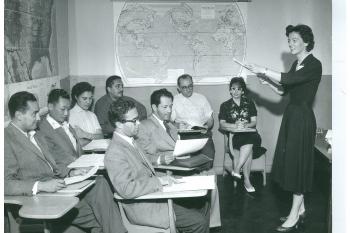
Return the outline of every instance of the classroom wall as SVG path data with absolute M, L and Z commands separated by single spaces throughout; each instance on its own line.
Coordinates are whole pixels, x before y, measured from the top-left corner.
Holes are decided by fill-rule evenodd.
M 258 1 L 254 0 L 248 4 L 246 25 L 247 31 L 247 49 L 246 60 L 255 63 L 267 66 L 273 69 L 286 72 L 295 58 L 289 56 L 286 38 L 284 34 L 286 25 L 291 24 L 304 23 L 309 25 L 313 28 L 316 40 L 314 55 L 322 61 L 323 67 L 323 76 L 314 106 L 316 116 L 319 126 L 325 128 L 331 128 L 331 87 L 332 83 L 331 48 L 331 0 L 292 0 L 287 1 L 271 0 Z M 95 99 L 105 94 L 104 83 L 107 76 L 115 73 L 113 13 L 113 3 L 109 0 L 72 0 L 68 2 L 69 62 L 69 69 L 70 79 L 66 81 L 71 86 L 80 81 L 87 81 L 96 86 Z M 267 149 L 267 169 L 271 167 L 282 114 L 287 100 L 275 94 L 265 86 L 260 85 L 254 76 L 248 76 L 247 80 L 248 86 L 251 90 L 258 108 L 258 128 L 263 140 L 263 144 Z M 224 150 L 223 135 L 217 131 L 218 125 L 217 117 L 220 104 L 229 98 L 228 87 L 227 84 L 212 86 L 196 86 L 195 91 L 204 94 L 208 99 L 214 110 L 215 125 L 213 131 L 213 137 L 216 148 L 216 157 L 214 165 L 219 172 L 222 167 Z M 125 88 L 125 95 L 132 96 L 144 104 L 150 114 L 149 96 L 152 91 L 161 87 L 141 87 Z M 176 95 L 176 87 L 166 87 Z M 223 93 L 213 97 L 212 93 Z M 117 4 L 123 7 L 123 2 Z

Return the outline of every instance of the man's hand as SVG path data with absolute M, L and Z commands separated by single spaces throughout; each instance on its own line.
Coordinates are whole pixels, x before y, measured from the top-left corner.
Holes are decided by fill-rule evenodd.
M 162 185 L 163 186 L 175 184 L 182 183 L 182 181 L 178 180 L 171 176 L 167 176 L 169 175 L 166 176 L 158 177 L 160 181 L 160 182 Z
M 53 180 L 45 181 L 41 182 L 40 180 L 38 183 L 38 193 L 39 191 L 50 192 L 55 192 L 61 189 L 66 187 L 64 180 L 60 179 L 51 179 Z
M 75 168 L 71 170 L 70 169 L 69 176 L 73 177 L 72 176 L 84 175 L 90 171 L 91 167 L 87 167 L 85 168 Z
M 161 155 L 160 164 L 165 164 L 167 165 L 171 163 L 175 158 L 172 151 L 170 151 L 170 152 L 164 155 Z
M 91 140 L 92 140 L 91 134 L 88 133 L 82 129 L 78 126 L 75 126 L 74 129 L 79 138 L 85 138 Z

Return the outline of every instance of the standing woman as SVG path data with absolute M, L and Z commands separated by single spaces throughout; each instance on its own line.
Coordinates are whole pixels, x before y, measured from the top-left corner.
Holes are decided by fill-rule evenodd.
M 71 93 L 72 99 L 72 108 L 69 113 L 69 122 L 75 130 L 78 136 L 80 142 L 83 146 L 87 144 L 94 139 L 103 139 L 102 129 L 95 114 L 91 111 L 90 111 L 93 100 L 94 87 L 87 82 L 80 82 L 73 86 Z
M 314 145 L 316 129 L 316 122 L 312 106 L 321 79 L 322 69 L 321 62 L 310 53 L 314 46 L 314 38 L 313 33 L 310 27 L 306 25 L 286 26 L 286 35 L 288 38 L 288 44 L 291 52 L 297 59 L 293 64 L 288 73 L 280 73 L 267 68 L 250 64 L 245 67 L 259 76 L 264 84 L 268 84 L 275 91 L 280 94 L 289 94 L 290 101 L 285 110 L 282 121 L 279 134 L 273 163 L 272 174 L 273 179 L 284 189 L 293 193 L 293 201 L 289 216 L 279 219 L 284 223 L 275 230 L 282 232 L 287 232 L 297 227 L 300 221 L 305 218 L 304 194 L 312 190 L 314 159 Z

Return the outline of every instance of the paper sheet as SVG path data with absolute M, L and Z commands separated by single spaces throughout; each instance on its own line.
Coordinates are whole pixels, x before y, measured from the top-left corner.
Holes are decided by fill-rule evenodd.
M 68 168 L 74 168 L 91 167 L 96 167 L 94 166 L 100 167 L 104 167 L 104 159 L 105 155 L 103 154 L 87 154 L 80 156 L 80 157 L 70 164 L 69 163 Z
M 107 150 L 108 147 L 111 141 L 110 139 L 98 139 L 96 140 L 92 140 L 90 143 L 83 147 L 83 150 L 87 151 L 96 150 L 103 150 L 103 151 Z
M 79 193 L 83 191 L 87 188 L 94 184 L 95 182 L 95 180 L 84 180 L 84 181 L 77 183 L 69 185 L 66 187 L 62 189 L 57 191 L 57 193 Z M 54 195 L 53 193 L 52 195 Z
M 208 138 L 203 138 L 201 139 L 197 139 L 181 140 L 177 140 L 173 154 L 175 157 L 178 156 L 195 152 L 201 150 L 207 142 Z
M 67 185 L 83 181 L 89 178 L 96 173 L 99 168 L 100 167 L 96 166 L 92 168 L 84 175 L 81 175 L 70 177 L 65 178 L 64 180 L 66 185 Z
M 172 192 L 181 191 L 202 190 L 211 190 L 216 189 L 215 179 L 215 175 L 211 175 L 207 176 L 193 176 L 183 177 L 177 180 L 182 183 L 179 183 L 166 186 L 163 187 L 163 192 Z

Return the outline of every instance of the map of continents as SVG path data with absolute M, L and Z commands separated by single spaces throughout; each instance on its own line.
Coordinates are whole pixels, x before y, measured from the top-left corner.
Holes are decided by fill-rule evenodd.
M 57 75 L 58 62 L 57 53 L 54 0 L 5 0 L 4 18 L 5 22 L 4 35 L 4 47 L 5 83 L 13 83 L 53 76 Z
M 213 80 L 217 77 L 231 77 L 240 73 L 241 68 L 233 62 L 233 57 L 242 61 L 245 55 L 246 41 L 246 34 L 244 22 L 237 4 L 233 3 L 218 3 L 210 4 L 188 3 L 146 3 L 140 4 L 126 3 L 121 12 L 116 27 L 116 55 L 122 74 L 127 82 L 131 83 L 135 80 L 150 80 L 154 83 L 165 84 L 174 84 L 177 77 L 169 77 L 169 71 L 175 71 L 191 74 L 197 82 L 207 78 Z

